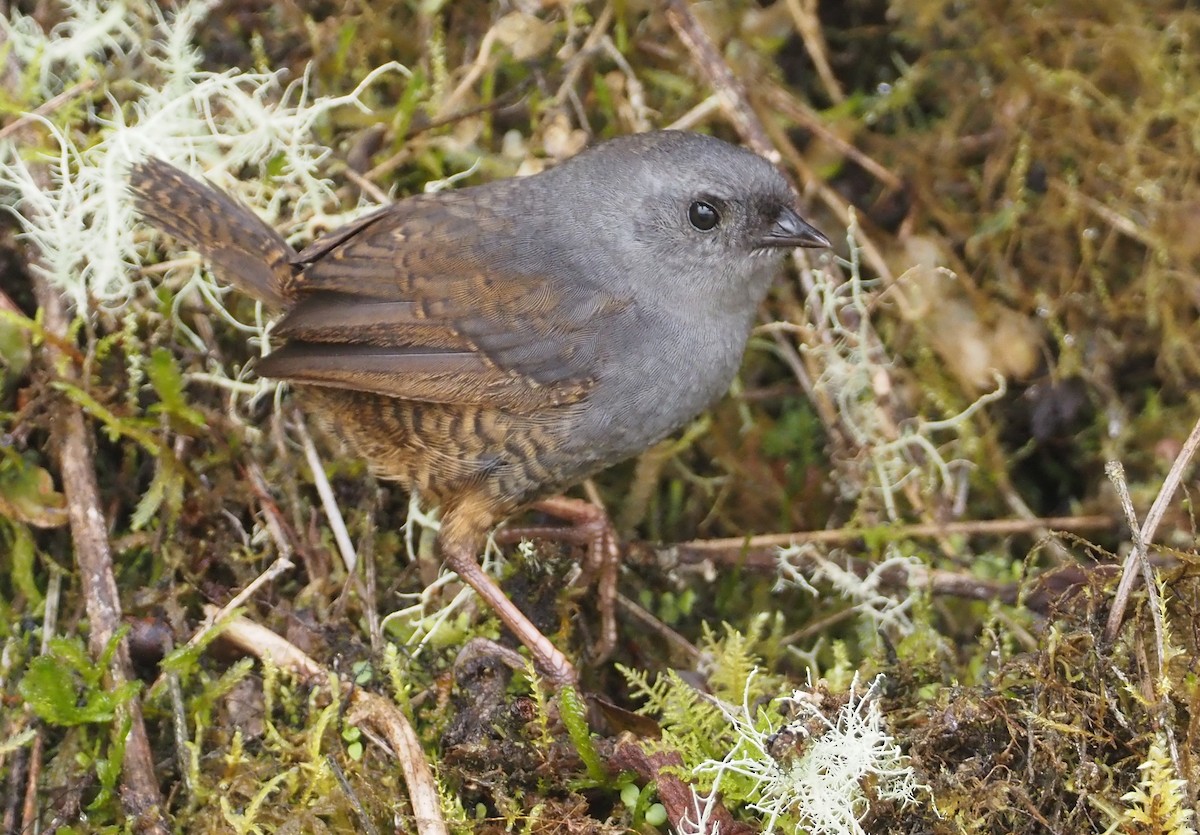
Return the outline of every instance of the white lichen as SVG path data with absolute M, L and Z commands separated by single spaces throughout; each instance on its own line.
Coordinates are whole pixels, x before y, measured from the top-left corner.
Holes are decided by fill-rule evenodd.
M 155 6 L 141 9 L 119 3 L 69 2 L 70 18 L 47 33 L 19 13 L 3 24 L 13 55 L 26 75 L 37 78 L 35 94 L 47 97 L 62 89 L 86 95 L 86 80 L 106 80 L 104 72 L 121 72 L 122 101 L 109 94 L 106 107 L 92 106 L 86 147 L 76 146 L 74 131 L 57 128 L 45 114 L 25 117 L 43 126 L 57 152 L 31 155 L 11 140 L 0 143 L 0 205 L 16 215 L 24 238 L 40 254 L 34 266 L 71 298 L 79 311 L 122 308 L 140 285 L 137 269 L 146 232 L 138 223 L 125 186 L 128 164 L 150 154 L 211 179 L 275 221 L 285 200 L 295 221 L 336 210 L 335 194 L 320 169 L 330 151 L 312 140 L 313 125 L 334 108 L 350 105 L 366 109 L 359 97 L 382 73 L 408 71 L 394 62 L 375 69 L 350 94 L 315 98 L 309 92 L 309 72 L 286 84 L 283 73 L 211 72 L 200 70 L 200 56 L 192 42 L 195 31 L 214 4 L 209 0 L 192 0 L 168 17 Z M 262 167 L 271 162 L 279 170 L 272 179 L 235 180 L 225 173 L 250 165 Z M 139 37 L 147 11 L 158 15 L 152 38 Z M 203 295 L 214 300 L 221 292 L 210 284 Z M 123 56 L 119 70 L 113 69 L 113 55 Z M 261 322 L 242 324 L 257 332 Z
M 1005 394 L 1004 376 L 995 374 L 996 387 L 959 412 L 940 419 L 902 415 L 908 407 L 898 408 L 906 399 L 896 391 L 896 364 L 875 332 L 871 319 L 886 291 L 880 279 L 863 278 L 856 222 L 852 222 L 847 237 L 850 257 L 845 275 L 829 269 L 805 271 L 806 307 L 812 332 L 805 330 L 798 350 L 812 357 L 814 366 L 822 370 L 812 386 L 836 408 L 839 426 L 856 456 L 839 462 L 835 482 L 845 500 L 859 500 L 862 507 L 879 510 L 887 521 L 901 521 L 905 516 L 902 502 L 907 486 L 916 485 L 921 496 L 939 493 L 948 501 L 963 487 L 969 462 L 966 446 L 974 413 Z M 783 329 L 795 327 L 785 322 Z
M 739 711 L 721 707 L 737 735 L 737 743 L 724 759 L 704 761 L 693 770 L 697 776 L 712 780 L 711 792 L 715 795 L 723 779 L 733 774 L 755 781 L 750 806 L 765 816 L 765 833 L 774 833 L 781 820 L 798 821 L 801 829 L 811 835 L 866 835 L 861 823 L 872 799 L 907 804 L 916 802 L 918 792 L 923 789 L 894 738 L 887 732 L 877 698 L 882 676 L 860 695 L 856 675 L 845 702 L 831 718 L 824 713 L 823 698 L 815 689 L 797 690 L 784 701 L 793 710 L 794 718 L 777 728 L 763 709 L 752 710 L 747 697 Z M 777 759 L 770 750 L 772 740 L 782 732 L 796 737 L 795 756 Z
M 839 595 L 853 603 L 854 610 L 870 620 L 874 627 L 908 635 L 914 628 L 910 613 L 917 600 L 917 590 L 924 587 L 928 570 L 918 557 L 902 555 L 894 543 L 887 546 L 887 556 L 862 577 L 838 561 L 848 559 L 844 552 L 836 550 L 828 554 L 812 544 L 802 544 L 780 549 L 778 556 L 778 578 L 776 589 L 798 587 L 817 597 L 822 595 L 816 584 L 831 586 Z M 896 583 L 888 579 L 898 571 L 908 578 L 907 590 L 898 595 L 890 590 Z

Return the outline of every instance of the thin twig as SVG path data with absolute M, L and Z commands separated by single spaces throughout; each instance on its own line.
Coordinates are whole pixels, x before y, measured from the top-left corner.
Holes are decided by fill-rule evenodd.
M 352 168 L 346 167 L 342 173 L 346 178 L 352 182 L 363 192 L 374 201 L 378 204 L 385 205 L 392 202 L 391 197 L 369 179 Z
M 805 544 L 840 545 L 860 540 L 865 536 L 885 534 L 894 540 L 961 535 L 984 535 L 999 536 L 1037 532 L 1041 530 L 1079 531 L 1113 529 L 1119 521 L 1105 514 L 1092 516 L 962 521 L 939 523 L 924 523 L 873 528 L 847 528 L 774 534 L 740 538 L 736 537 L 686 542 L 675 545 L 675 549 L 699 554 L 731 552 L 737 553 L 760 552 L 769 549 Z
M 606 35 L 600 42 L 601 48 L 617 66 L 625 77 L 629 103 L 634 131 L 639 132 L 649 131 L 651 127 L 650 120 L 651 110 L 647 105 L 645 99 L 645 91 L 633 68 L 617 48 L 610 37 Z
M 1153 252 L 1165 251 L 1167 247 L 1150 230 L 1140 227 L 1127 216 L 1110 208 L 1077 188 L 1052 178 L 1049 182 L 1050 189 L 1070 201 L 1078 202 L 1105 222 L 1119 233 L 1141 244 Z
M 8 834 L 18 831 L 18 808 L 21 804 L 21 786 L 25 780 L 27 759 L 29 755 L 25 747 L 20 746 L 11 752 L 11 757 L 4 763 L 6 767 L 7 785 L 4 801 L 3 814 L 0 814 L 0 833 Z
M 486 72 L 490 64 L 491 52 L 499 37 L 499 27 L 493 26 L 484 34 L 475 58 L 464 76 L 455 88 L 440 104 L 434 118 L 443 118 L 456 109 L 459 103 L 474 85 Z
M 302 416 L 297 410 L 294 422 L 296 432 L 300 438 L 307 463 L 340 554 L 348 574 L 354 575 L 358 562 L 358 555 L 349 535 L 345 522 L 315 446 Z
M 577 85 L 579 78 L 589 59 L 595 54 L 613 21 L 614 13 L 613 4 L 610 0 L 604 7 L 592 26 L 584 42 L 576 53 L 568 60 L 563 79 L 559 86 L 554 99 L 559 106 L 565 103 L 570 93 Z
M 359 821 L 362 831 L 369 835 L 378 835 L 378 830 L 370 818 L 353 788 L 346 777 L 344 772 L 332 754 L 326 754 L 326 762 L 343 792 L 349 800 Z
M 1126 558 L 1122 573 L 1104 631 L 1104 639 L 1110 643 L 1117 639 L 1117 633 L 1121 631 L 1121 622 L 1125 620 L 1125 608 L 1128 604 L 1139 570 L 1145 572 L 1149 569 L 1145 565 L 1146 551 L 1158 530 L 1158 526 L 1183 478 L 1183 474 L 1200 446 L 1200 420 L 1197 420 L 1165 478 L 1140 530 L 1134 538 L 1133 549 Z
M 1146 589 L 1155 632 L 1157 651 L 1155 655 L 1155 661 L 1157 668 L 1154 672 L 1156 679 L 1163 674 L 1162 653 L 1165 646 L 1164 635 L 1164 627 L 1158 592 L 1154 582 L 1154 573 L 1147 554 L 1148 544 L 1142 537 L 1123 466 L 1119 461 L 1109 461 L 1106 466 L 1106 473 L 1115 488 L 1133 539 L 1134 546 L 1125 565 L 1134 565 L 1141 570 Z
M 711 95 L 665 127 L 669 130 L 690 130 L 703 123 L 711 116 L 721 110 L 721 104 L 719 99 L 716 95 Z
M 1143 532 L 1138 528 L 1136 514 L 1122 465 L 1119 461 L 1110 461 L 1106 466 L 1106 473 L 1116 489 L 1132 535 L 1134 546 L 1125 564 L 1127 570 L 1132 564 L 1140 568 L 1146 588 L 1149 608 L 1155 633 L 1155 668 L 1151 674 L 1148 663 L 1145 684 L 1148 699 L 1158 705 L 1155 722 L 1167 737 L 1171 759 L 1176 772 L 1186 779 L 1187 775 L 1180 758 L 1172 724 L 1164 718 L 1167 700 L 1161 685 L 1165 678 L 1164 657 L 1167 647 L 1163 610 L 1152 566 L 1148 557 L 1148 541 L 1143 538 Z M 1168 501 L 1159 501 L 1164 495 L 1167 482 L 1171 479 L 1170 474 L 1153 507 L 1165 506 Z M 1194 796 L 1189 785 L 1189 798 Z M 1194 427 L 1193 438 L 1199 435 Z M 1133 574 L 1127 571 L 1122 579 Z M 1173 495 L 1173 489 L 1165 495 Z
M 693 666 L 701 660 L 702 654 L 695 645 L 635 601 L 619 593 L 615 599 L 622 611 L 635 620 L 642 626 L 657 634 L 668 644 L 682 655 L 688 666 Z
M 789 91 L 782 87 L 772 86 L 767 88 L 764 103 L 784 117 L 803 126 L 831 147 L 858 165 L 873 176 L 889 189 L 900 190 L 904 187 L 903 181 L 897 176 L 852 143 L 842 137 L 832 129 L 824 118 L 800 101 Z
M 95 470 L 91 433 L 80 408 L 63 398 L 57 403 L 57 452 L 77 565 L 90 628 L 89 643 L 94 655 L 99 658 L 122 623 L 122 608 L 114 574 L 112 555 Z M 143 719 L 140 700 L 134 696 L 122 709 L 119 721 L 129 721 L 129 732 L 125 744 L 121 802 L 139 832 L 167 833 L 157 775 Z M 71 326 L 65 302 L 39 270 L 32 271 L 35 292 L 48 332 L 65 336 Z M 134 679 L 127 639 L 120 639 L 109 670 L 110 686 L 116 688 Z M 54 346 L 46 342 L 45 360 L 50 368 L 55 367 Z M 78 378 L 69 364 L 66 373 L 72 378 Z M 71 380 L 82 386 L 82 379 Z
M 23 806 L 21 833 L 31 833 L 37 831 L 37 816 L 39 791 L 38 784 L 42 769 L 44 746 L 44 734 L 40 732 L 35 738 L 29 754 L 29 764 L 26 779 L 26 791 Z
M 393 154 L 376 165 L 361 176 L 364 182 L 376 182 L 386 177 L 413 158 L 416 137 L 481 114 L 495 112 L 519 103 L 525 93 L 522 87 L 528 85 L 520 85 L 515 89 L 487 103 L 455 112 L 447 116 L 410 126 L 403 136 L 403 145 Z
M 73 100 L 96 87 L 99 79 L 89 79 L 80 82 L 61 92 L 45 102 L 32 111 L 22 114 L 12 122 L 0 129 L 0 141 L 35 123 L 38 117 L 43 117 L 56 110 L 64 104 Z
M 745 89 L 724 60 L 716 46 L 703 29 L 684 0 L 667 0 L 666 18 L 680 40 L 692 55 L 693 60 L 705 76 L 742 139 L 751 149 L 775 163 L 780 161 L 780 154 L 771 142 L 763 125 L 749 104 Z
M 281 574 L 295 566 L 287 556 L 280 556 L 263 572 L 221 607 L 205 607 L 213 609 L 211 615 L 206 617 L 187 644 L 188 648 L 194 647 L 201 642 L 214 625 L 220 622 L 252 596 L 262 586 L 272 581 Z
M 807 52 L 828 95 L 835 104 L 845 101 L 845 96 L 829 62 L 827 45 L 822 32 L 821 23 L 817 9 L 817 0 L 785 0 L 785 5 L 791 16 Z

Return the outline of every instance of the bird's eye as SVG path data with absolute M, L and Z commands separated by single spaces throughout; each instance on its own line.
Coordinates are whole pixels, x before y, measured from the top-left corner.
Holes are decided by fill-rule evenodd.
M 709 203 L 701 201 L 691 202 L 688 212 L 689 222 L 697 229 L 703 231 L 709 231 L 715 228 L 720 221 L 720 216 L 716 209 Z

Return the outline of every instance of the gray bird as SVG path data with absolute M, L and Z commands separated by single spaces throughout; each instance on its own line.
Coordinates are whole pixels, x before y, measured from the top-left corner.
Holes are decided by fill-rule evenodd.
M 407 198 L 333 231 L 298 253 L 242 203 L 154 158 L 133 166 L 129 179 L 138 209 L 149 222 L 199 251 L 223 280 L 285 314 L 273 332 L 287 343 L 259 363 L 259 374 L 295 383 L 309 411 L 367 461 L 374 472 L 439 503 L 443 512 L 438 542 L 444 559 L 491 607 L 533 654 L 542 672 L 557 684 L 575 680 L 572 665 L 483 572 L 475 558 L 489 529 L 509 515 L 618 461 L 639 453 L 694 418 L 727 389 L 737 371 L 756 311 L 789 248 L 830 246 L 828 240 L 799 216 L 788 183 L 766 159 L 716 139 L 688 132 L 664 131 L 613 139 L 538 175 Z

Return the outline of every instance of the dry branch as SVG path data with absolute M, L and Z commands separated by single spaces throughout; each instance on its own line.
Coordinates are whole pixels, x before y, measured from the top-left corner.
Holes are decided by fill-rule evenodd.
M 401 767 L 413 809 L 414 823 L 418 835 L 447 835 L 448 831 L 441 811 L 437 785 L 415 731 L 404 715 L 394 704 L 378 695 L 343 682 L 341 686 L 348 699 L 348 719 L 365 724 L 388 742 Z M 268 659 L 274 664 L 290 672 L 311 686 L 327 685 L 334 675 L 294 645 L 270 630 L 243 617 L 237 617 L 226 622 L 221 639 L 260 659 Z M 216 612 L 214 607 L 206 607 L 210 615 Z
M 112 555 L 96 477 L 91 432 L 79 407 L 62 398 L 57 404 L 57 453 L 70 526 L 90 628 L 88 637 L 92 653 L 99 657 L 122 623 L 122 610 L 113 568 Z M 136 832 L 168 834 L 155 767 L 142 715 L 140 701 L 136 696 L 123 707 L 118 722 L 128 718 L 130 726 L 124 754 L 121 797 L 124 810 L 134 819 Z M 65 301 L 34 268 L 34 289 L 48 332 L 64 336 L 70 324 Z M 134 679 L 127 641 L 120 639 L 109 673 L 113 688 Z M 55 367 L 56 348 L 48 343 L 42 357 L 49 368 Z M 75 378 L 74 366 L 67 364 L 68 374 Z

